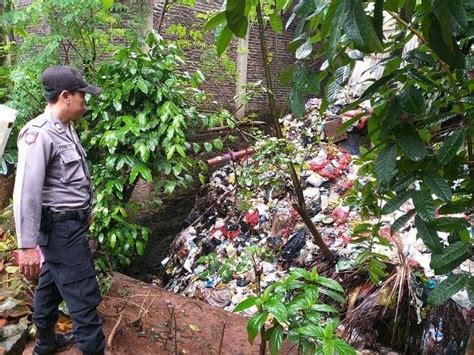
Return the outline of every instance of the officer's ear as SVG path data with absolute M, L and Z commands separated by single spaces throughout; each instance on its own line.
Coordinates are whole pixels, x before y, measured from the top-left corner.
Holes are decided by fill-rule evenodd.
M 70 102 L 72 94 L 70 91 L 64 90 L 60 92 L 59 99 L 68 105 L 70 104 Z

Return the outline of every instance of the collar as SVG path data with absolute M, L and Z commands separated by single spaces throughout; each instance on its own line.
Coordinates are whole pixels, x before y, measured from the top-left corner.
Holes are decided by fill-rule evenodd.
M 47 107 L 46 107 L 44 112 L 49 121 L 52 122 L 53 126 L 55 127 L 56 131 L 60 133 L 64 133 L 68 127 L 68 124 L 66 124 L 62 123 L 58 117 L 54 115 L 52 111 Z

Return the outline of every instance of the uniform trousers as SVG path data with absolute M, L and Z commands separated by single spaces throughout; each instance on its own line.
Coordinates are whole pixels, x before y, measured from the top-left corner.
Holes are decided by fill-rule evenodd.
M 38 286 L 35 292 L 33 321 L 38 328 L 53 328 L 58 320 L 58 307 L 62 300 L 65 300 L 72 319 L 74 336 L 76 341 L 76 346 L 83 352 L 95 352 L 102 351 L 105 347 L 105 339 L 102 329 L 102 321 L 97 312 L 96 308 L 101 300 L 100 292 L 97 281 L 92 257 L 86 236 L 88 226 L 86 221 L 69 220 L 51 223 L 50 232 L 40 232 L 38 244 L 40 245 L 44 258 Z

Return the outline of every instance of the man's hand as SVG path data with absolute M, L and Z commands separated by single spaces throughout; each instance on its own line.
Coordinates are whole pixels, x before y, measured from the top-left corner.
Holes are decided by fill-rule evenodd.
M 19 263 L 20 273 L 28 279 L 32 279 L 36 278 L 39 274 L 41 265 L 40 264 L 40 257 L 37 248 L 32 248 L 28 249 L 19 249 Z

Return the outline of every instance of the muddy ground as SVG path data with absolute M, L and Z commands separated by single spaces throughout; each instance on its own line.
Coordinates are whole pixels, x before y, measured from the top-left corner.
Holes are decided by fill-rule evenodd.
M 121 316 L 122 318 L 113 337 L 112 346 L 107 348 L 106 354 L 204 354 L 208 355 L 217 354 L 258 354 L 259 343 L 257 338 L 253 346 L 248 343 L 246 328 L 247 319 L 236 314 L 218 309 L 200 301 L 184 297 L 131 278 L 122 274 L 116 273 L 113 277 L 112 283 L 109 293 L 105 295 L 99 307 L 99 311 L 104 320 L 103 329 L 108 341 L 112 331 Z M 285 344 L 285 348 L 282 354 L 296 354 L 296 349 L 290 344 Z M 72 348 L 59 354 L 72 355 L 82 354 L 77 348 Z M 23 354 L 30 355 L 34 344 L 30 342 Z

